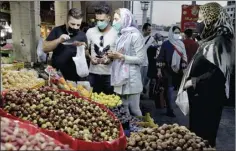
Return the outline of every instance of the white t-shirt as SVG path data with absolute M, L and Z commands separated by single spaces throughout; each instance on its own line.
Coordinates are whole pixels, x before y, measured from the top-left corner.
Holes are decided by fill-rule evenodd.
M 148 61 L 147 50 L 153 43 L 155 41 L 153 37 L 149 35 L 145 37 L 144 38 L 144 43 L 148 40 L 148 41 L 145 45 L 144 48 L 146 53 L 145 54 L 145 59 L 143 64 L 141 65 L 144 66 L 148 66 Z M 149 38 L 149 40 L 147 39 Z
M 111 27 L 111 28 L 108 32 L 104 33 L 100 32 L 98 28 L 96 27 L 95 27 L 88 29 L 88 30 L 86 34 L 88 43 L 88 46 L 91 46 L 91 57 L 96 57 L 97 53 L 96 55 L 94 48 L 94 44 L 96 44 L 99 48 L 101 51 L 108 45 L 110 45 L 110 50 L 115 50 L 116 46 L 116 41 L 118 37 L 118 33 L 115 29 Z M 102 75 L 110 75 L 111 73 L 111 64 L 107 65 L 102 64 L 94 65 L 90 63 L 90 73 Z M 103 36 L 103 47 L 100 46 L 100 41 L 101 43 L 100 37 Z

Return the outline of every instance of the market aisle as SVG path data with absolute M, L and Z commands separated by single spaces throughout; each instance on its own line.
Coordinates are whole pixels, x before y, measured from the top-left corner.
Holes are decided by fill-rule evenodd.
M 222 117 L 219 130 L 218 133 L 217 140 L 217 144 L 216 146 L 217 150 L 234 150 L 235 148 L 235 112 L 234 108 L 230 107 L 225 107 L 223 111 Z M 155 109 L 155 105 L 153 101 L 151 100 L 141 100 L 141 105 L 145 108 L 143 109 L 151 113 L 151 116 L 154 118 L 155 122 L 161 125 L 164 123 L 170 124 L 173 123 L 177 123 L 184 126 L 188 127 L 188 117 L 185 117 L 181 112 L 178 107 L 174 104 L 174 109 L 176 116 L 176 118 L 172 118 L 165 116 L 161 115 L 161 113 L 165 113 L 165 109 Z

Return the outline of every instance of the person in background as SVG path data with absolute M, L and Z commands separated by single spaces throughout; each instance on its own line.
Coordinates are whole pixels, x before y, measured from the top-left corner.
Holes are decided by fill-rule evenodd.
M 178 79 L 182 74 L 183 70 L 186 68 L 187 64 L 187 57 L 185 48 L 184 44 L 180 39 L 180 28 L 176 26 L 172 26 L 169 31 L 168 40 L 164 42 L 163 43 L 160 50 L 160 54 L 158 55 L 157 62 L 157 67 L 158 69 L 157 74 L 158 78 L 163 78 L 164 84 L 164 96 L 166 101 L 167 111 L 166 115 L 171 117 L 175 117 L 174 110 L 173 112 L 172 104 L 174 101 L 173 95 L 174 89 L 175 86 L 178 85 Z
M 193 36 L 193 30 L 191 29 L 187 29 L 184 31 L 185 37 L 185 39 L 183 40 L 185 47 L 187 55 L 188 60 L 188 64 L 189 63 L 196 52 L 199 46 L 197 42 L 196 43 L 194 39 L 193 41 L 192 34 Z
M 143 87 L 143 93 L 144 95 L 147 91 L 147 85 L 149 82 L 149 80 L 147 76 L 148 70 L 148 64 L 149 64 L 148 60 L 147 51 L 150 46 L 155 42 L 154 38 L 151 35 L 151 24 L 147 23 L 146 22 L 143 26 L 142 30 L 144 38 L 144 48 L 146 53 L 145 54 L 145 59 L 142 65 L 141 66 L 141 72 Z
M 202 137 L 204 140 L 208 140 L 210 145 L 213 147 L 215 147 L 217 133 L 219 126 L 224 103 L 229 95 L 229 88 L 230 70 L 232 66 L 231 58 L 235 58 L 232 55 L 234 51 L 234 29 L 230 17 L 223 7 L 219 4 L 215 2 L 211 2 L 201 6 L 199 11 L 198 30 L 200 34 L 201 41 L 199 41 L 199 48 L 196 54 L 192 60 L 189 64 L 184 76 L 182 80 L 181 86 L 179 90 L 178 97 L 184 91 L 182 90 L 187 90 L 188 96 L 190 113 L 189 114 L 189 120 L 190 130 L 198 136 Z
M 82 32 L 86 33 L 89 28 L 89 24 L 86 22 L 82 22 L 81 27 L 80 28 Z
M 118 32 L 113 28 L 112 27 L 110 23 L 111 19 L 110 12 L 111 11 L 109 6 L 105 4 L 101 4 L 96 7 L 95 8 L 95 15 L 97 23 L 98 24 L 94 27 L 89 29 L 86 34 L 88 41 L 88 45 L 91 52 L 90 53 L 91 55 L 89 56 L 90 60 L 90 66 L 89 70 L 90 70 L 89 80 L 94 92 L 100 93 L 102 92 L 106 94 L 112 94 L 113 92 L 113 87 L 112 87 L 110 82 L 111 68 L 111 59 L 108 58 L 106 54 L 109 49 L 113 50 L 115 49 L 116 41 L 118 37 Z
M 43 49 L 45 53 L 52 52 L 53 52 L 52 57 L 52 66 L 58 70 L 60 70 L 60 71 L 66 80 L 75 81 L 79 81 L 82 79 L 77 75 L 75 63 L 71 58 L 76 56 L 77 51 L 76 47 L 78 46 L 85 45 L 87 41 L 85 33 L 79 31 L 79 29 L 81 25 L 82 20 L 82 16 L 79 9 L 75 8 L 71 8 L 68 13 L 66 24 L 59 26 L 55 27 L 50 33 L 46 39 L 43 44 Z M 63 45 L 62 43 L 69 39 L 74 44 L 72 45 Z
M 120 35 L 117 41 L 116 49 L 108 52 L 108 56 L 113 59 L 112 68 L 111 81 L 114 86 L 114 92 L 120 95 L 122 99 L 126 112 L 131 114 L 135 116 L 142 116 L 142 113 L 140 109 L 140 95 L 143 89 L 143 85 L 142 84 L 140 68 L 145 58 L 144 41 L 142 35 L 138 29 L 132 14 L 128 9 L 124 8 L 119 8 L 121 9 L 116 10 L 114 16 L 113 27 L 119 31 Z M 116 64 L 117 65 L 121 65 L 121 68 L 117 68 Z

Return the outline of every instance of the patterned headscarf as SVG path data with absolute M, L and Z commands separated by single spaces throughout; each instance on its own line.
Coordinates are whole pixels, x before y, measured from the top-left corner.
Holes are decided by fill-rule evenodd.
M 130 29 L 135 29 L 133 28 L 137 29 L 138 26 L 137 25 L 135 21 L 134 17 L 130 11 L 128 9 L 124 8 L 120 8 L 119 11 L 120 9 L 121 24 L 121 33 L 123 29 L 123 31 L 126 31 Z
M 211 2 L 206 4 L 202 6 L 200 6 L 199 17 L 199 22 L 204 21 L 203 22 L 205 26 L 201 35 L 202 41 L 199 42 L 200 46 L 197 53 L 195 54 L 201 54 L 209 61 L 215 65 L 221 70 L 225 77 L 226 78 L 225 87 L 226 96 L 229 97 L 229 83 L 230 77 L 231 63 L 232 57 L 234 58 L 231 53 L 235 51 L 234 50 L 233 46 L 234 46 L 233 40 L 234 36 L 234 29 L 232 23 L 232 22 L 229 16 L 222 6 L 215 2 Z M 189 65 L 184 75 L 179 89 L 178 96 L 179 98 L 184 91 L 183 88 L 190 74 L 192 67 L 193 62 L 194 63 L 195 59 L 195 55 Z
M 128 9 L 124 8 L 120 8 L 119 11 L 120 9 L 121 26 L 121 34 L 117 41 L 118 45 L 117 49 L 119 50 L 123 48 L 125 44 L 130 43 L 132 36 L 131 32 L 132 33 L 137 33 L 141 34 L 137 27 L 137 23 L 136 25 L 134 18 L 132 14 Z
M 234 27 L 233 29 L 232 21 L 229 15 L 221 5 L 215 2 L 211 2 L 204 5 L 200 6 L 199 16 L 201 16 L 200 21 L 204 21 L 203 22 L 205 26 L 201 35 L 202 40 L 203 39 L 207 39 L 216 36 L 216 34 L 222 34 L 222 33 L 226 34 L 230 36 L 233 36 L 234 32 Z

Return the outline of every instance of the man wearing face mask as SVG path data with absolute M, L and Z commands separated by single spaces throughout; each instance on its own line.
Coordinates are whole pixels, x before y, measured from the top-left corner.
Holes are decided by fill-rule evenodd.
M 149 65 L 148 59 L 147 52 L 151 45 L 154 44 L 155 40 L 154 39 L 151 35 L 151 24 L 147 23 L 146 22 L 143 26 L 143 30 L 142 28 L 144 39 L 144 48 L 146 52 L 145 55 L 145 59 L 141 67 L 142 82 L 143 84 L 143 95 L 141 95 L 142 97 L 145 93 L 146 94 L 147 89 L 146 89 L 147 87 L 147 83 L 148 85 L 149 80 L 147 76 L 148 68 L 148 63 Z
M 88 41 L 88 45 L 90 49 L 90 57 L 89 55 L 90 61 L 90 72 L 89 79 L 90 83 L 93 88 L 94 92 L 101 93 L 99 92 L 103 92 L 106 94 L 112 94 L 113 92 L 113 88 L 110 83 L 110 79 L 111 71 L 110 72 L 111 65 L 111 61 L 107 56 L 106 54 L 108 50 L 114 50 L 115 48 L 116 40 L 118 36 L 118 35 L 117 31 L 113 28 L 112 27 L 110 23 L 111 18 L 110 15 L 110 9 L 108 5 L 104 4 L 99 4 L 95 9 L 95 14 L 97 25 L 94 27 L 89 29 L 86 34 Z
M 174 88 L 179 86 L 181 81 L 183 70 L 186 68 L 187 64 L 187 57 L 185 48 L 184 43 L 179 39 L 181 38 L 180 33 L 180 28 L 176 26 L 172 26 L 169 31 L 168 40 L 164 42 L 163 43 L 161 47 L 160 54 L 158 55 L 157 62 L 158 73 L 157 74 L 158 78 L 163 78 L 164 82 L 164 95 L 166 102 L 167 107 L 167 111 L 166 115 L 171 117 L 175 117 L 175 115 L 173 111 L 172 104 L 174 102 L 173 97 Z
M 66 24 L 56 27 L 51 31 L 49 35 L 46 39 L 43 44 L 43 49 L 45 53 L 52 52 L 53 50 L 52 61 L 52 66 L 61 72 L 66 80 L 76 81 L 80 81 L 82 79 L 77 75 L 76 68 L 76 67 L 71 57 L 75 57 L 77 52 L 76 46 L 85 45 L 87 41 L 86 36 L 84 33 L 79 31 L 79 29 L 81 25 L 82 20 L 82 16 L 80 10 L 75 8 L 72 8 L 69 12 L 68 11 L 67 20 Z M 73 44 L 69 45 L 65 45 L 62 43 L 66 41 L 66 40 L 70 40 L 68 42 Z

